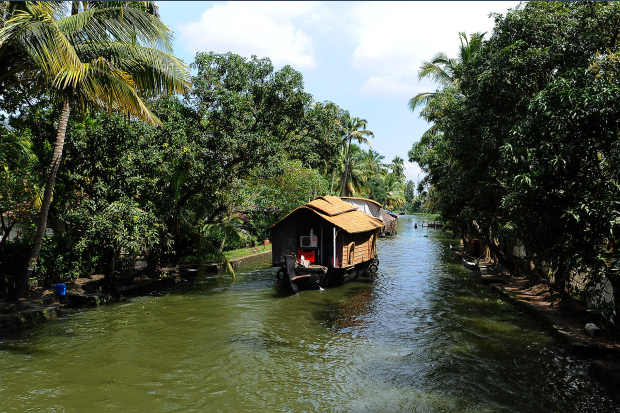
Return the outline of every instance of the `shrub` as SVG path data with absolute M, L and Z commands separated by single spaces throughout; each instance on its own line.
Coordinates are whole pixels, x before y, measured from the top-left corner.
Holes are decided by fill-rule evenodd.
M 65 232 L 56 232 L 52 235 L 46 235 L 43 240 L 41 251 L 34 270 L 33 275 L 38 281 L 40 285 L 50 285 L 59 282 L 70 281 L 78 278 L 81 272 L 82 262 L 82 251 L 78 245 L 78 241 Z
M 15 283 L 21 271 L 24 271 L 24 267 L 31 248 L 31 242 L 22 237 L 12 241 L 6 242 L 0 251 L 0 295 L 8 295 L 14 293 Z

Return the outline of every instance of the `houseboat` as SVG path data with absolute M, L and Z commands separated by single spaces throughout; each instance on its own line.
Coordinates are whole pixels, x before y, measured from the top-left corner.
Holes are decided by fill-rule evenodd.
M 370 268 L 375 270 L 378 263 L 376 255 L 376 240 L 384 224 L 380 217 L 379 210 L 381 206 L 373 201 L 356 199 L 348 200 L 333 196 L 323 196 L 299 207 L 270 227 L 272 234 L 272 265 L 279 268 L 277 277 L 294 293 L 307 289 L 314 289 L 337 286 L 355 279 Z
M 382 230 L 381 236 L 384 237 L 387 235 L 391 236 L 396 234 L 397 223 L 398 219 L 398 215 L 382 208 L 381 209 L 382 218 L 384 222 L 384 226 Z
M 379 220 L 383 221 L 383 225 L 379 233 L 380 237 L 384 237 L 387 235 L 396 235 L 396 231 L 398 216 L 394 213 L 383 208 L 381 204 L 373 200 L 350 197 L 341 197 L 342 200 L 358 208 L 358 210 L 363 212 Z

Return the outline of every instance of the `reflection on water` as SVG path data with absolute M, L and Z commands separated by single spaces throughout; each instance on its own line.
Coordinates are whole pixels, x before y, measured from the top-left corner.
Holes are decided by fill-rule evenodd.
M 226 276 L 212 277 L 179 286 L 176 290 L 95 309 L 68 314 L 61 320 L 0 340 L 0 411 L 158 411 L 263 412 L 267 411 L 402 412 L 558 412 L 573 411 L 608 412 L 620 410 L 587 376 L 585 362 L 572 358 L 537 324 L 477 284 L 475 274 L 453 263 L 446 247 L 451 240 L 439 230 L 413 227 L 416 217 L 405 216 L 400 218 L 398 236 L 379 241 L 380 268 L 373 280 L 364 279 L 338 288 L 288 295 L 278 287 L 268 260 L 238 269 L 236 280 Z

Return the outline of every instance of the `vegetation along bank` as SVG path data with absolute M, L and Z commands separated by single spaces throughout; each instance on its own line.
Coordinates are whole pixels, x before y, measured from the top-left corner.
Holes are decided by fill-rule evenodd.
M 3 117 L 0 126 L 0 295 L 8 300 L 26 296 L 33 290 L 103 274 L 102 283 L 113 286 L 131 275 L 160 280 L 168 269 L 192 265 L 201 269 L 215 263 L 233 272 L 224 253 L 239 248 L 261 248 L 269 236 L 267 228 L 290 211 L 322 194 L 373 197 L 394 210 L 405 204 L 404 159 L 397 157 L 388 165 L 379 153 L 363 146 L 374 137 L 367 120 L 354 116 L 331 101 L 318 102 L 304 90 L 303 75 L 288 65 L 276 71 L 269 58 L 247 58 L 231 53 L 200 52 L 189 66 L 172 54 L 172 31 L 160 20 L 157 7 L 152 3 L 1 2 L 0 40 L 1 46 L 0 108 Z

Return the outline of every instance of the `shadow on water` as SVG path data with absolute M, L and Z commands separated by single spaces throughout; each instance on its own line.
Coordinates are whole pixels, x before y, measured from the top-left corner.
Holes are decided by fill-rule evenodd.
M 415 216 L 400 217 L 397 236 L 378 241 L 380 267 L 372 281 L 364 278 L 337 288 L 291 295 L 279 287 L 268 260 L 237 268 L 235 279 L 228 275 L 209 276 L 167 292 L 73 314 L 0 343 L 3 367 L 0 371 L 0 394 L 3 410 L 82 411 L 88 409 L 131 411 L 180 411 L 299 412 L 545 412 L 568 411 L 613 412 L 620 408 L 587 377 L 585 362 L 572 358 L 535 322 L 501 300 L 477 282 L 476 274 L 453 262 L 447 248 L 452 234 L 435 229 L 414 228 Z

